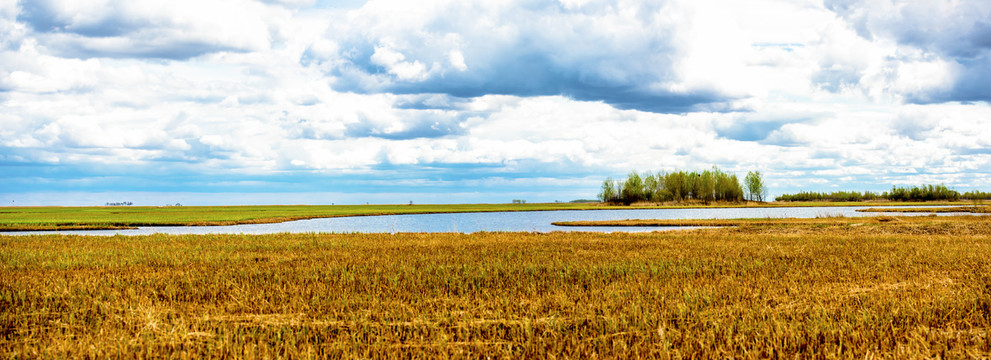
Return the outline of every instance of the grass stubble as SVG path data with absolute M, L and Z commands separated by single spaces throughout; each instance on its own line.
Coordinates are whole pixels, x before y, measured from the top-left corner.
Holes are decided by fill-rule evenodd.
M 732 228 L 634 234 L 570 233 L 173 235 L 96 237 L 60 235 L 0 237 L 0 354 L 5 358 L 118 357 L 218 358 L 519 357 L 554 358 L 987 358 L 991 353 L 991 221 L 986 217 L 923 217 L 828 218 L 815 225 L 798 222 L 739 224 Z

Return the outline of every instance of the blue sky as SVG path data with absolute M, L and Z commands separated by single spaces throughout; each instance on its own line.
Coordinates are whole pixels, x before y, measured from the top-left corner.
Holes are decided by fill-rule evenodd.
M 508 202 L 520 198 L 533 202 L 593 198 L 606 177 L 620 178 L 630 171 L 696 170 L 716 166 L 741 176 L 753 169 L 764 173 L 771 195 L 806 190 L 885 190 L 894 185 L 942 183 L 959 190 L 991 190 L 991 3 L 984 1 L 770 1 L 605 1 L 583 0 L 510 1 L 116 0 L 0 0 L 0 201 L 5 205 L 97 205 L 118 200 L 137 204 L 420 203 Z

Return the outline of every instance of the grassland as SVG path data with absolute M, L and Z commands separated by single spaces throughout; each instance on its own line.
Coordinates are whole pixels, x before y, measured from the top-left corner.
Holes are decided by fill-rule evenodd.
M 153 207 L 130 206 L 124 207 L 0 207 L 0 231 L 72 230 L 122 229 L 143 226 L 195 226 L 270 223 L 317 218 L 352 216 L 437 213 L 560 210 L 717 207 L 752 207 L 756 206 L 777 207 L 839 206 L 935 205 L 933 203 L 846 203 L 824 202 L 792 203 L 715 203 L 708 205 L 697 203 L 669 203 L 661 204 L 641 203 L 630 206 L 609 206 L 598 203 L 485 204 L 405 205 L 348 205 L 326 206 L 300 205 L 266 206 L 209 206 Z
M 0 236 L 0 356 L 8 358 L 152 357 L 199 358 L 235 357 L 298 358 L 436 357 L 635 358 L 988 358 L 991 354 L 991 222 L 987 216 L 840 218 L 743 224 L 730 228 L 636 234 L 569 233 L 383 234 L 313 234 L 96 237 L 62 235 Z

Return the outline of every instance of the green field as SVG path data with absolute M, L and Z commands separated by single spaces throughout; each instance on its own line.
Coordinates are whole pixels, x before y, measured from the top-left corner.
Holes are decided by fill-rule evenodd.
M 697 204 L 638 204 L 634 206 L 608 206 L 596 203 L 482 204 L 404 205 L 335 205 L 224 206 L 142 207 L 138 206 L 116 207 L 0 207 L 0 231 L 47 230 L 80 230 L 133 228 L 140 226 L 191 226 L 272 223 L 304 219 L 351 216 L 434 213 L 560 210 L 663 208 L 764 206 L 773 207 L 846 206 L 887 206 L 938 205 L 943 203 L 907 203 L 877 202 L 865 203 L 809 202 L 805 203 L 719 203 L 707 205 Z M 959 206 L 967 203 L 954 203 Z
M 733 228 L 636 234 L 567 233 L 381 234 L 171 235 L 95 237 L 62 235 L 0 236 L 0 356 L 7 358 L 209 358 L 232 357 L 263 358 L 473 357 L 498 358 L 988 358 L 991 354 L 991 222 L 985 216 L 925 217 L 831 218 L 796 221 L 739 223 Z

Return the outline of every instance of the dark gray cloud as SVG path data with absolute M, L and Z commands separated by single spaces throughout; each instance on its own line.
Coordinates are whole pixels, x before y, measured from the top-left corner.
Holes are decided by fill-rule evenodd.
M 663 113 L 682 113 L 692 111 L 725 111 L 733 98 L 715 89 L 671 90 L 679 81 L 674 62 L 679 50 L 673 41 L 676 24 L 661 23 L 656 17 L 662 10 L 665 1 L 654 1 L 643 4 L 627 19 L 612 6 L 590 6 L 577 9 L 566 9 L 557 1 L 545 1 L 512 8 L 496 14 L 473 5 L 455 4 L 422 23 L 376 31 L 359 27 L 347 34 L 334 33 L 340 50 L 337 54 L 320 56 L 318 51 L 306 51 L 300 59 L 301 64 L 323 66 L 334 79 L 334 90 L 364 93 L 424 94 L 443 94 L 461 98 L 469 98 L 493 94 L 529 97 L 560 95 L 583 101 L 601 101 L 617 108 Z M 598 23 L 615 22 L 622 18 L 619 30 Z M 370 19 L 358 19 L 370 23 L 389 21 L 369 15 Z M 498 21 L 483 29 L 477 21 Z
M 906 94 L 906 101 L 919 104 L 955 101 L 969 102 L 976 101 L 991 101 L 991 30 L 991 2 L 983 0 L 966 0 L 954 2 L 896 1 L 892 5 L 881 2 L 850 0 L 826 0 L 825 6 L 851 24 L 861 37 L 872 40 L 879 38 L 891 39 L 902 45 L 910 46 L 952 62 L 959 66 L 953 85 L 949 88 Z M 840 77 L 823 74 L 823 78 L 842 79 L 842 73 Z M 837 83 L 826 81 L 824 87 L 828 88 Z

